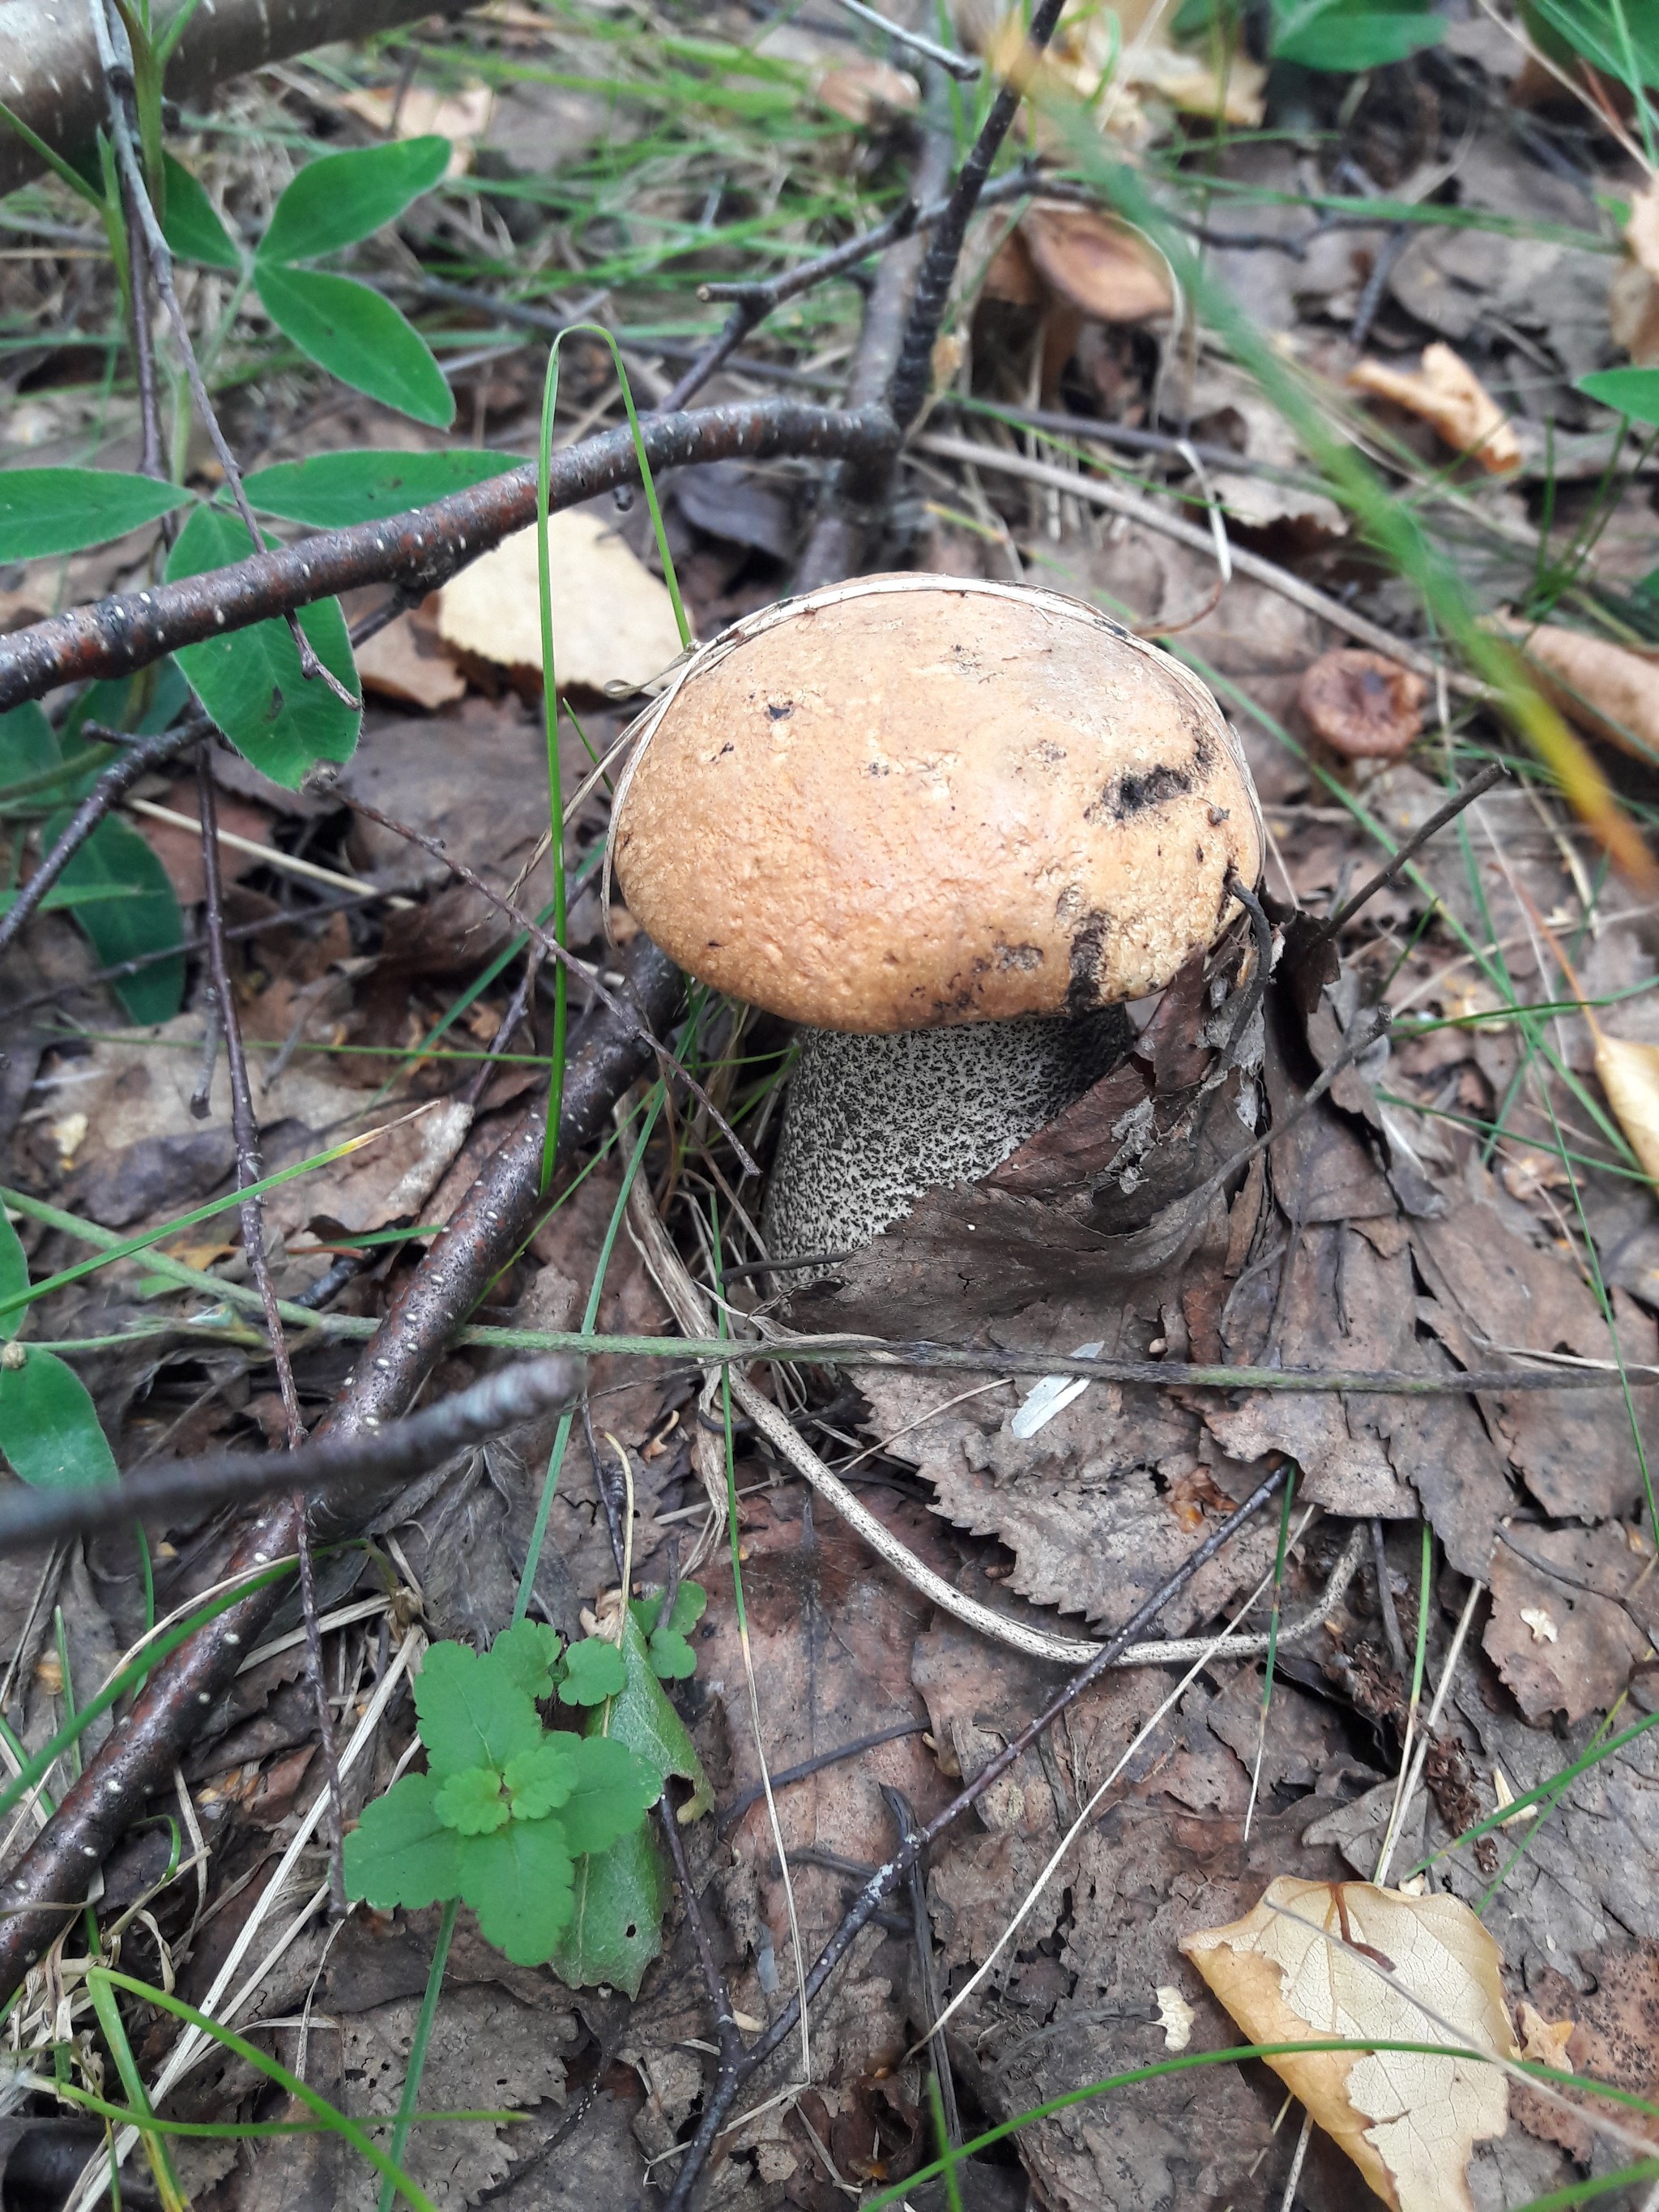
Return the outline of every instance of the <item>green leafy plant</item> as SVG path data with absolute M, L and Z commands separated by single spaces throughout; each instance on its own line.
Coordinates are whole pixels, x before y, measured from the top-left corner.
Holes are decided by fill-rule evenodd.
M 90 1395 L 70 1366 L 52 1352 L 22 1344 L 16 1333 L 27 1314 L 28 1307 L 13 1304 L 9 1314 L 0 1310 L 0 1452 L 21 1481 L 43 1488 L 79 1487 L 117 1480 L 115 1462 Z M 29 1290 L 28 1267 L 17 1232 L 0 1206 L 0 1300 L 11 1301 Z
M 1580 380 L 1577 387 L 1589 397 L 1635 421 L 1659 425 L 1659 368 L 1632 367 L 1593 373 Z
M 398 309 L 380 292 L 352 277 L 311 265 L 385 227 L 442 178 L 452 154 L 448 139 L 430 136 L 319 157 L 298 173 L 279 199 L 251 263 L 252 284 L 271 321 L 308 357 L 343 382 L 426 424 L 446 428 L 454 417 L 454 398 L 429 348 Z M 243 270 L 246 259 L 198 182 L 176 162 L 169 162 L 166 234 L 178 258 L 222 269 Z
M 653 1901 L 659 1918 L 662 1889 L 644 1887 L 638 1873 L 638 1849 L 653 1850 L 643 1826 L 670 1772 L 687 1773 L 706 1799 L 706 1786 L 681 1723 L 659 1687 L 638 1624 L 629 1618 L 621 1644 L 594 1636 L 565 1647 L 554 1630 L 523 1619 L 504 1632 L 485 1654 L 451 1641 L 430 1648 L 414 1689 L 420 1736 L 428 1763 L 369 1805 L 344 1846 L 348 1892 L 381 1909 L 462 1900 L 474 1910 L 483 1936 L 517 1965 L 537 1965 L 556 1958 L 572 1929 L 590 1944 L 613 1951 Z M 546 1728 L 538 1707 L 555 1703 L 586 1711 L 583 1732 Z M 688 1626 L 702 1610 L 704 1594 L 688 1584 L 684 1612 Z
M 1273 58 L 1322 71 L 1355 72 L 1401 62 L 1422 47 L 1437 43 L 1443 34 L 1443 22 L 1423 0 L 1273 0 L 1269 46 Z

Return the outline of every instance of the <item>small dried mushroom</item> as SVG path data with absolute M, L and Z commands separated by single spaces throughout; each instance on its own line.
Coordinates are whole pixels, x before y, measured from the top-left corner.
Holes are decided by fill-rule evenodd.
M 768 1197 L 765 1229 L 775 1257 L 843 1251 L 869 1240 L 930 1186 L 981 1177 L 1090 1085 L 1129 1041 L 1121 1003 L 1153 993 L 1221 934 L 1233 910 L 1230 881 L 1257 882 L 1263 843 L 1259 807 L 1239 746 L 1209 691 L 1184 667 L 1084 604 L 1049 592 L 983 581 L 900 574 L 866 578 L 776 605 L 733 627 L 686 664 L 647 714 L 616 807 L 613 858 L 630 910 L 657 942 L 700 980 L 804 1025 Z
M 1297 694 L 1298 707 L 1315 736 L 1333 750 L 1347 758 L 1397 758 L 1410 749 L 1422 732 L 1422 710 L 1428 688 L 1424 678 L 1377 653 L 1345 648 L 1328 652 L 1311 664 L 1304 675 Z

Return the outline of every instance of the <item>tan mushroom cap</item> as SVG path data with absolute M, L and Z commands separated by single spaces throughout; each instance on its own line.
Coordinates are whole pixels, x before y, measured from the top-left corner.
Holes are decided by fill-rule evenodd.
M 859 580 L 768 609 L 726 633 L 690 662 L 652 710 L 617 801 L 612 856 L 630 911 L 657 943 L 700 980 L 799 1023 L 843 1031 L 890 1032 L 1035 1014 L 1060 1015 L 1149 994 L 1215 939 L 1230 915 L 1229 872 L 1255 885 L 1263 852 L 1260 809 L 1240 749 L 1210 692 L 1182 666 L 1084 604 L 1049 592 L 975 580 L 902 574 Z

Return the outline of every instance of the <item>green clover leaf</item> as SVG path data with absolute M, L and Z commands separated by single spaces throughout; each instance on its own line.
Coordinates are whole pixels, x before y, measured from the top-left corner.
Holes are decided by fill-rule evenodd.
M 627 1683 L 626 1668 L 618 1649 L 609 1638 L 588 1638 L 572 1644 L 565 1655 L 566 1675 L 558 1686 L 559 1700 L 568 1705 L 594 1706 L 620 1693 Z
M 505 1778 L 511 1801 L 512 1818 L 520 1820 L 538 1820 L 562 1806 L 570 1796 L 577 1778 L 580 1740 L 567 1735 L 550 1735 L 533 1750 L 520 1755 L 508 1765 Z
M 512 1821 L 492 1833 L 463 1839 L 459 1846 L 460 1896 L 474 1909 L 483 1936 L 516 1965 L 537 1966 L 550 1959 L 573 1911 L 573 1862 L 560 1820 L 550 1818 Z
M 465 1838 L 489 1833 L 506 1824 L 514 1811 L 501 1791 L 502 1777 L 494 1767 L 482 1766 L 453 1772 L 438 1787 L 433 1807 L 440 1821 Z
M 454 1897 L 461 1887 L 460 1836 L 440 1820 L 434 1806 L 438 1785 L 431 1774 L 410 1774 L 399 1780 L 385 1795 L 367 1805 L 356 1827 L 343 1838 L 344 1871 L 349 1893 L 382 1911 L 399 1904 L 416 1909 Z
M 678 1589 L 671 1618 L 665 1623 L 660 1619 L 664 1593 L 633 1602 L 632 1611 L 643 1635 L 647 1638 L 647 1655 L 653 1672 L 660 1680 L 688 1680 L 696 1671 L 696 1656 L 688 1639 L 690 1632 L 707 1608 L 707 1592 L 695 1583 L 682 1583 Z
M 562 1641 L 556 1631 L 545 1625 L 525 1620 L 516 1623 L 496 1637 L 489 1654 L 489 1659 L 507 1668 L 516 1684 L 534 1702 L 550 1698 L 562 1670 Z
M 492 1656 L 483 1657 L 459 1643 L 446 1642 L 430 1646 L 414 1689 L 422 1741 L 426 1745 L 430 1771 L 441 1781 L 464 1770 L 488 1766 L 501 1771 L 516 1755 L 535 1747 L 544 1734 L 532 1699 L 519 1685 L 508 1663 Z

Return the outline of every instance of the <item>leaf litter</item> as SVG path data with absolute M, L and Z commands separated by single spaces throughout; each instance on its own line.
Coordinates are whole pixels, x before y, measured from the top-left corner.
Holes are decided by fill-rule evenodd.
M 926 1873 L 933 1962 L 945 2002 L 995 1951 L 1009 1920 L 1124 1746 L 1154 1724 L 1056 1874 L 945 2032 L 970 2125 L 1186 2049 L 1239 2039 L 1194 1966 L 1202 1930 L 1251 1928 L 1252 1956 L 1279 1958 L 1283 1916 L 1265 1927 L 1262 1897 L 1339 1896 L 1358 1940 L 1395 1961 L 1407 1925 L 1453 1929 L 1425 1994 L 1480 1911 L 1503 1963 L 1483 2033 L 1650 2093 L 1656 2082 L 1651 1869 L 1659 1849 L 1652 1736 L 1639 1734 L 1550 1796 L 1561 1772 L 1650 1716 L 1654 1532 L 1632 1425 L 1617 1390 L 1560 1395 L 1441 1388 L 1527 1352 L 1638 1370 L 1656 1358 L 1643 1107 L 1622 1103 L 1577 1006 L 1640 1053 L 1652 960 L 1595 859 L 1534 791 L 1482 800 L 1341 936 L 1344 967 L 1310 1016 L 1277 988 L 1243 1068 L 1218 1073 L 1208 1008 L 1176 1000 L 1161 1032 L 981 1186 L 930 1194 L 863 1255 L 782 1310 L 795 1324 L 971 1340 L 989 1365 L 949 1379 L 865 1368 L 811 1382 L 798 1409 L 825 1453 L 913 1553 L 983 1604 L 1072 1632 L 1115 1624 L 1285 1456 L 1320 1519 L 1291 1547 L 1264 1726 L 1265 1652 L 1215 1657 L 1160 1721 L 1165 1668 L 1112 1673 L 936 1847 Z M 1370 380 L 1431 410 L 1373 421 L 1440 473 L 1452 456 L 1506 457 L 1502 477 L 1455 470 L 1443 516 L 1568 710 L 1598 739 L 1644 732 L 1651 628 L 1606 623 L 1595 593 L 1537 592 L 1535 513 L 1519 501 L 1545 479 L 1587 534 L 1607 426 L 1572 388 L 1611 356 L 1644 359 L 1651 189 L 1596 250 L 1462 222 L 1315 228 L 1298 252 L 1218 248 L 1257 305 L 1326 377 L 1334 407 L 1354 336 L 1382 374 Z M 474 1109 L 457 1079 L 408 1079 L 393 1104 L 367 1103 L 512 939 L 441 863 L 358 817 L 328 791 L 249 787 L 233 826 L 283 858 L 307 854 L 412 906 L 323 928 L 258 854 L 240 854 L 235 917 L 276 927 L 248 953 L 248 1028 L 283 1068 L 254 1085 L 270 1164 L 438 1097 L 377 1146 L 289 1187 L 270 1220 L 312 1256 L 282 1263 L 292 1296 L 347 1237 L 446 1219 L 539 1073 L 504 1066 Z M 744 1425 L 732 1439 L 766 1765 L 775 1773 L 904 1729 L 776 1790 L 796 1912 L 810 1952 L 896 1836 L 886 1784 L 926 1819 L 1023 1727 L 1053 1688 L 1038 1664 L 933 1610 L 808 1499 Z M 917 473 L 929 513 L 900 558 L 964 573 L 1027 571 L 1137 618 L 1181 626 L 1170 641 L 1217 684 L 1250 748 L 1276 848 L 1268 888 L 1318 915 L 1468 774 L 1490 731 L 1421 678 L 1402 687 L 1424 727 L 1398 765 L 1358 762 L 1298 699 L 1310 668 L 1351 640 L 1279 593 L 1058 493 Z M 440 2203 L 623 2202 L 678 2154 L 708 2094 L 710 2028 L 683 1925 L 629 2002 L 489 1953 L 463 1917 L 422 2099 L 509 2106 L 516 2127 L 416 2130 L 412 2170 Z M 1142 487 L 1167 513 L 1212 496 L 1243 543 L 1408 629 L 1413 611 L 1348 545 L 1283 420 L 1203 336 L 1169 328 L 1157 260 L 1096 212 L 1061 201 L 1028 211 L 1020 241 L 1044 297 L 1041 356 L 998 349 L 987 313 L 965 371 L 974 396 L 1189 434 L 1237 465 L 1158 463 Z M 337 787 L 441 837 L 504 887 L 545 821 L 545 748 L 510 687 L 537 688 L 532 590 L 444 644 L 440 609 L 405 613 L 362 674 L 388 702 Z M 815 2011 L 810 2084 L 787 2042 L 716 2155 L 711 2201 L 815 2206 L 902 2174 L 931 2151 L 915 1934 L 896 1893 Z M 54 1036 L 21 1112 L 8 1175 L 112 1230 L 223 1192 L 233 1165 L 222 1075 L 199 1121 L 201 1007 L 119 1042 Z M 1021 2168 L 975 2161 L 966 2182 L 1055 2205 L 1274 2201 L 1294 2129 L 1273 2126 L 1283 2097 L 1261 2065 L 1206 2069 L 1073 2106 L 1020 2131 Z M 545 1426 L 441 1469 L 373 1530 L 370 1563 L 325 1591 L 342 1699 L 362 1699 L 418 1610 L 433 1634 L 481 1645 L 504 1625 L 553 1442 Z M 201 1997 L 319 1784 L 294 1646 L 260 1660 L 189 1765 L 194 1815 L 210 1842 L 208 1891 L 192 1870 L 154 1909 L 183 1989 Z M 1507 77 L 1485 63 L 1384 72 L 1334 128 L 1382 191 L 1434 198 L 1437 147 L 1462 167 L 1439 205 L 1590 236 L 1582 136 L 1553 166 L 1501 106 Z M 274 2048 L 354 2112 L 395 2103 L 434 1933 L 434 1915 L 360 1911 L 296 1936 L 258 1983 Z M 635 1505 L 634 1575 L 659 1591 L 702 1525 L 706 1414 L 690 1370 L 595 1364 L 595 1425 L 629 1447 Z M 809 519 L 803 471 L 685 477 L 672 534 L 703 633 L 783 589 Z M 775 2019 L 795 1978 L 782 1870 L 763 1803 L 687 1832 L 735 2003 L 744 2022 Z M 628 158 L 644 103 L 531 77 L 474 103 L 475 175 L 553 177 Z M 1516 2203 L 1607 2156 L 1589 2122 L 1513 2087 L 1509 2134 L 1480 2143 L 1492 2075 L 1322 2106 L 1340 2137 L 1389 2099 L 1437 2117 L 1468 2104 L 1481 2203 Z M 1391 1369 L 1431 1394 L 1298 1395 L 1096 1382 L 1022 1434 L 1033 1380 L 998 1381 L 997 1353 Z M 246 1343 L 158 1349 L 112 1414 L 137 1449 L 261 1435 L 264 1378 Z M 703 1569 L 696 1672 L 677 1692 L 722 1808 L 759 1785 L 728 1565 Z M 1173 1133 L 1177 1182 L 1279 1119 L 1387 993 L 1401 1007 L 1393 1046 L 1340 1078 L 1173 1248 L 1126 1255 L 1171 1195 L 1157 1155 Z M 483 1318 L 564 1329 L 578 1322 L 619 1184 L 603 1161 L 554 1212 Z M 664 594 L 615 517 L 586 516 L 628 595 L 597 608 L 604 634 L 588 660 L 558 648 L 588 735 L 611 678 L 649 680 L 679 649 Z M 605 1490 L 580 1431 L 570 1441 L 535 1589 L 538 1608 L 577 1635 L 614 1584 Z M 51 1592 L 78 1694 L 143 1626 L 131 1546 L 100 1543 Z M 1180 111 L 1213 113 L 1217 59 L 1118 11 L 1133 58 L 1107 126 L 1156 150 Z M 1424 1645 L 1425 1711 L 1473 1579 L 1488 1587 L 1404 1812 L 1396 1869 L 1430 1860 L 1423 1897 L 1368 1891 L 1398 1776 L 1412 1653 Z M 368 2202 L 365 2172 L 327 2144 L 247 2148 L 202 2170 L 202 2200 Z M 49 1603 L 27 1573 L 0 1580 L 15 1665 L 5 1692 L 33 1748 L 60 1723 L 66 1692 Z M 1260 1522 L 1164 1609 L 1157 1633 L 1211 1633 L 1272 1570 L 1275 1533 Z M 1306 178 L 1286 148 L 1245 140 L 1220 156 L 1252 226 L 1302 228 Z M 527 451 L 533 376 L 509 357 L 474 374 L 475 443 L 505 422 Z M 170 1529 L 154 1561 L 160 1603 L 205 1587 L 226 1555 L 210 1523 Z M 660 1333 L 669 1314 L 626 1236 L 618 1242 L 599 1325 Z M 903 100 L 809 27 L 868 153 Z M 429 128 L 393 84 L 340 103 L 307 71 L 279 95 L 373 127 Z M 353 1817 L 391 1782 L 410 1734 L 405 1704 L 348 1781 Z M 55 1302 L 64 1334 L 155 1311 L 154 1287 Z M 644 223 L 706 205 L 708 179 L 647 169 Z M 232 2063 L 198 2076 L 192 2112 L 256 2111 L 256 2083 Z M 1355 2203 L 1355 2169 L 1316 2136 L 1304 2202 Z M 339 1387 L 351 1346 L 319 1334 L 297 1370 L 313 1407 Z M 453 1017 L 446 1043 L 481 1053 L 512 977 Z M 618 67 L 600 20 L 558 29 L 586 82 Z M 1261 112 L 1263 82 L 1236 52 L 1222 72 L 1236 128 Z M 548 37 L 542 12 L 496 9 L 487 36 L 518 54 Z M 383 1247 L 358 1274 L 353 1313 L 376 1311 L 404 1261 Z M 78 984 L 88 963 L 49 915 L 40 930 L 52 980 Z M 696 1246 L 682 1161 L 657 1162 L 676 1234 Z M 229 1217 L 184 1256 L 203 1269 L 240 1266 Z M 1366 1565 L 1320 1608 L 1351 1522 L 1367 1534 Z M 1527 911 L 1534 901 L 1583 979 L 1569 996 Z M 191 900 L 184 834 L 143 823 Z M 604 398 L 609 365 L 572 368 L 578 411 Z M 37 1272 L 80 1250 L 24 1222 Z M 578 910 L 578 949 L 607 958 L 596 899 Z M 1418 1524 L 1435 1533 L 1434 1577 L 1418 1619 Z M 1103 55 L 1079 33 L 1064 63 L 1093 88 Z M 1352 1991 L 1365 2033 L 1382 2033 L 1358 1961 Z M 71 563 L 70 598 L 122 579 Z M 118 1018 L 82 985 L 84 1026 Z M 1310 1938 L 1301 1965 L 1317 1979 L 1331 1946 Z

